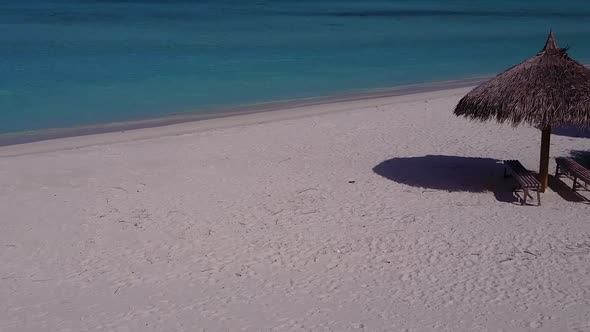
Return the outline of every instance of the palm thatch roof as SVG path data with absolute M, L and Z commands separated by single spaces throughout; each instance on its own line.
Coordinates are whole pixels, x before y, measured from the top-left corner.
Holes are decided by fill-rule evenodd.
M 454 111 L 455 115 L 483 121 L 490 120 L 495 120 L 501 123 L 507 122 L 515 126 L 524 123 L 543 128 L 554 126 L 573 125 L 581 127 L 590 128 L 590 70 L 567 55 L 566 50 L 558 47 L 551 31 L 543 50 L 535 56 L 511 68 L 477 87 L 460 100 Z

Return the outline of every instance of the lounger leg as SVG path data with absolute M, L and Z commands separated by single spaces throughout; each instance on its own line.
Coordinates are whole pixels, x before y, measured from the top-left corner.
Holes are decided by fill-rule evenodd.
M 528 196 L 529 196 L 528 189 L 523 189 L 524 191 L 523 199 L 522 201 L 522 205 L 526 205 L 526 201 Z
M 558 178 L 559 178 L 559 165 L 556 166 L 555 177 Z
M 574 176 L 573 184 L 572 186 L 572 190 L 574 191 L 576 190 L 577 182 L 577 177 Z
M 538 206 L 542 205 L 541 204 L 540 190 L 538 188 L 537 191 L 537 196 Z

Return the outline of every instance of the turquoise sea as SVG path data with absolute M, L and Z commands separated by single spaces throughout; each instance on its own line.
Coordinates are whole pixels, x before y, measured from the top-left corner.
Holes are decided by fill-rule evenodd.
M 0 0 L 0 133 L 18 132 L 150 118 L 189 112 L 202 112 L 270 101 L 328 95 L 411 84 L 492 75 L 534 54 L 542 48 L 549 29 L 553 28 L 560 46 L 570 46 L 570 54 L 582 62 L 590 62 L 590 1 L 468 0 L 194 0 Z

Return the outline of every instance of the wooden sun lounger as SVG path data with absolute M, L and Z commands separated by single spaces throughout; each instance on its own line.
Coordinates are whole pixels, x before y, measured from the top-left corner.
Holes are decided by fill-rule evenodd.
M 527 197 L 534 198 L 530 195 L 529 191 L 537 191 L 537 205 L 541 205 L 540 194 L 540 189 L 541 185 L 535 174 L 528 170 L 517 160 L 505 160 L 504 163 L 505 168 L 504 171 L 504 177 L 508 176 L 508 169 L 513 177 L 518 183 L 520 187 L 524 192 L 523 198 L 521 200 L 521 204 L 524 205 L 526 204 Z
M 582 187 L 588 190 L 588 184 L 590 184 L 590 171 L 581 165 L 571 158 L 563 157 L 556 158 L 556 170 L 555 175 L 558 179 L 560 174 L 570 176 L 573 180 L 572 190 L 576 190 L 577 188 Z M 584 182 L 584 185 L 579 185 L 578 180 Z

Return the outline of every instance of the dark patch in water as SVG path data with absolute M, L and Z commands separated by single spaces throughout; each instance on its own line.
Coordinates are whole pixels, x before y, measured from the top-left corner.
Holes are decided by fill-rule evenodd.
M 527 18 L 549 18 L 553 17 L 570 18 L 583 18 L 590 17 L 590 12 L 585 12 L 581 11 L 575 12 L 561 12 L 537 10 L 517 11 L 476 11 L 442 10 L 361 10 L 357 11 L 316 12 L 283 13 L 285 14 L 311 16 L 340 17 L 387 17 L 391 18 L 402 17 L 454 17 L 458 16 L 465 17 L 508 17 L 516 18 L 520 17 Z
M 13 7 L 11 8 L 0 8 L 0 20 L 4 23 L 16 23 L 20 24 L 29 23 L 56 24 L 81 24 L 110 22 L 115 23 L 144 22 L 151 20 L 180 21 L 188 21 L 214 19 L 222 17 L 222 13 L 218 12 L 215 13 L 202 11 L 192 8 L 169 9 L 142 7 L 135 7 L 133 11 L 119 10 L 107 7 L 103 8 L 97 7 L 78 8 L 58 7 L 48 9 L 42 8 Z

